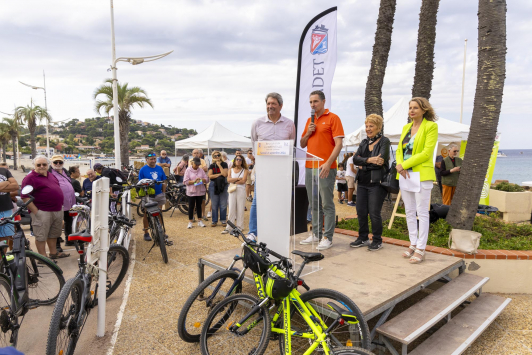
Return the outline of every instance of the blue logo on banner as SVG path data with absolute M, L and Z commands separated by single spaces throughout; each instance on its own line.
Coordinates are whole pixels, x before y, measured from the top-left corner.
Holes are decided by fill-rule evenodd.
M 311 39 L 311 54 L 315 55 L 316 54 L 323 54 L 327 53 L 328 49 L 328 29 L 323 25 L 318 25 L 312 30 Z

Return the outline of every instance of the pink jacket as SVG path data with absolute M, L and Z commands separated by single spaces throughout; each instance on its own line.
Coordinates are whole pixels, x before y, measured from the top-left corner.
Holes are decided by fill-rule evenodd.
M 189 166 L 185 171 L 183 183 L 186 185 L 187 191 L 187 196 L 202 196 L 206 194 L 206 188 L 205 184 L 201 184 L 196 186 L 194 185 L 188 185 L 188 182 L 196 180 L 198 178 L 202 179 L 206 179 L 207 184 L 210 181 L 206 174 L 200 166 L 196 170 Z

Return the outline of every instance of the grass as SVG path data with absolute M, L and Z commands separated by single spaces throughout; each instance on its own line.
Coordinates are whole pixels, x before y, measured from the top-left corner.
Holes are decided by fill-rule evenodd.
M 480 241 L 479 249 L 492 250 L 532 250 L 532 225 L 528 224 L 519 224 L 505 223 L 495 214 L 489 217 L 485 216 L 475 218 L 473 230 L 482 234 Z M 428 245 L 437 247 L 448 248 L 448 239 L 452 228 L 443 218 L 430 225 L 428 241 Z M 406 218 L 399 217 L 395 219 L 391 230 L 387 228 L 389 220 L 383 221 L 383 236 L 401 240 L 409 240 Z M 356 231 L 360 230 L 359 229 L 358 219 L 352 219 L 339 221 L 338 228 Z M 404 213 L 404 208 L 402 212 L 398 210 L 399 213 Z

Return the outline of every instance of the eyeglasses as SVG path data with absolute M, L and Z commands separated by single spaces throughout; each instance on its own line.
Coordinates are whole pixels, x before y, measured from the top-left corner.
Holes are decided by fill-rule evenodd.
M 458 153 L 456 152 L 460 152 L 457 150 L 453 150 L 453 152 Z
M 46 163 L 42 163 L 40 164 L 36 164 L 36 167 L 46 167 L 49 165 Z
M 151 157 L 156 157 L 156 154 L 155 153 L 151 153 L 147 155 L 146 154 L 146 158 Z
M 53 164 L 56 165 L 62 165 L 63 163 L 63 161 L 54 161 Z
M 220 157 L 220 155 L 213 155 L 213 157 L 218 158 L 216 157 Z

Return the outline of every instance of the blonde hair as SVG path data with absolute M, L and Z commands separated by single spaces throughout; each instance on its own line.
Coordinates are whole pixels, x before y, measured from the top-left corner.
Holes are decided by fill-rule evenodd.
M 365 118 L 365 123 L 369 123 L 368 122 L 373 124 L 378 128 L 379 132 L 381 132 L 383 127 L 383 119 L 380 115 L 376 114 L 371 114 Z
M 438 119 L 433 108 L 427 99 L 420 97 L 414 97 L 408 102 L 416 102 L 419 106 L 425 112 L 423 116 L 426 120 L 434 122 Z M 408 122 L 411 122 L 411 118 L 409 116 L 408 118 Z
M 211 157 L 212 157 L 214 161 L 214 156 L 215 154 L 219 154 L 220 156 L 220 160 L 224 161 L 221 159 L 221 152 L 217 150 L 215 150 L 211 153 Z

